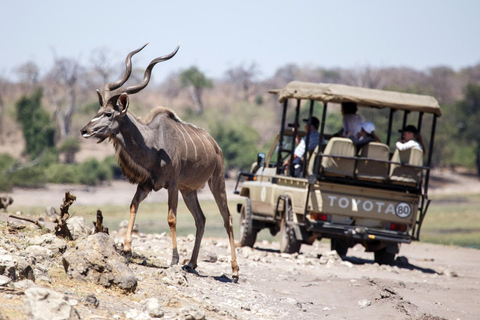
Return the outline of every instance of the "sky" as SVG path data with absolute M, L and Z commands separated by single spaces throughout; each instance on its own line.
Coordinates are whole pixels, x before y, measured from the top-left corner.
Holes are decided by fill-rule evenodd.
M 0 0 L 1 11 L 0 26 L 0 76 L 15 77 L 15 71 L 20 65 L 31 61 L 38 65 L 43 74 L 51 68 L 55 56 L 75 59 L 88 67 L 94 50 L 105 50 L 114 65 L 122 63 L 129 52 L 148 42 L 148 46 L 133 58 L 134 67 L 145 68 L 152 59 L 171 52 L 180 43 L 180 50 L 174 58 L 155 67 L 152 79 L 160 80 L 172 73 L 196 66 L 210 78 L 221 78 L 229 68 L 256 64 L 261 79 L 271 77 L 277 69 L 291 63 L 301 66 L 311 66 L 327 68 L 406 67 L 422 70 L 437 66 L 448 66 L 457 70 L 480 63 L 480 42 L 477 35 L 480 30 L 480 1 L 411 0 L 393 1 L 386 0 L 376 1 L 307 1 L 259 0 L 229 1 L 225 0 L 169 1 L 102 1 L 94 0 L 64 1 L 36 0 L 14 1 Z

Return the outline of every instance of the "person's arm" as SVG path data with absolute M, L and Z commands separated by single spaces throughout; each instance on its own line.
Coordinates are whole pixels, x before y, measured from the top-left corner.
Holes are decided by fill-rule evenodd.
M 305 151 L 305 143 L 304 139 L 301 139 L 300 142 L 295 149 L 294 154 L 293 160 L 294 160 L 301 157 Z M 282 164 L 285 166 L 290 164 L 290 157 L 288 157 L 286 161 Z
M 396 144 L 396 148 L 401 151 L 407 150 L 414 147 L 418 147 L 418 143 L 416 141 L 412 140 L 405 142 L 397 141 Z

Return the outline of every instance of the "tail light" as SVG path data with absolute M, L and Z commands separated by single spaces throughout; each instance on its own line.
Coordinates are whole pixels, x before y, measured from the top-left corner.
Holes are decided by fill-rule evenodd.
M 312 220 L 319 221 L 324 221 L 326 222 L 331 220 L 331 216 L 326 214 L 316 212 L 312 212 L 310 213 L 310 217 Z
M 386 229 L 389 230 L 395 231 L 406 232 L 408 228 L 408 225 L 404 224 L 396 223 L 387 223 L 386 225 Z

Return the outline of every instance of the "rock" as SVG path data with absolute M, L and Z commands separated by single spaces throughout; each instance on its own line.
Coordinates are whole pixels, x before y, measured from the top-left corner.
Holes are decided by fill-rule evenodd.
M 57 210 L 53 207 L 49 206 L 50 207 L 46 207 L 45 211 L 45 215 L 52 221 L 53 221 L 57 218 L 58 214 L 56 211 Z
M 118 229 L 115 231 L 120 235 L 125 235 L 128 227 L 129 221 L 127 220 L 122 220 L 119 225 Z M 132 229 L 132 234 L 139 234 L 138 224 L 134 224 L 133 231 Z
M 25 257 L 34 264 L 40 263 L 52 260 L 54 256 L 54 255 L 53 251 L 47 248 L 37 245 L 31 245 L 24 250 L 19 253 L 20 257 Z
M 171 268 L 165 270 L 160 273 L 161 279 L 161 280 L 164 284 L 171 285 L 180 285 L 187 286 L 188 284 L 186 276 L 186 273 L 180 266 L 176 265 L 176 266 L 169 267 Z
M 60 293 L 44 288 L 37 287 L 27 289 L 25 292 L 24 306 L 26 315 L 28 319 L 45 320 L 72 320 L 81 319 L 75 308 L 69 302 L 68 297 Z
M 54 234 L 50 233 L 49 234 L 45 234 L 41 236 L 37 236 L 30 240 L 31 245 L 36 245 L 44 247 L 51 250 L 54 254 L 64 253 L 67 247 L 67 242 L 63 239 L 56 237 Z
M 364 299 L 359 301 L 358 300 L 357 304 L 360 308 L 364 308 L 369 306 L 373 303 L 370 300 Z
M 25 289 L 32 288 L 36 287 L 35 283 L 31 280 L 25 279 L 27 280 L 23 280 L 13 283 L 13 287 L 17 289 Z
M 216 254 L 213 252 L 203 251 L 201 254 L 201 261 L 213 263 L 217 262 L 218 258 Z
M 7 207 L 13 203 L 13 198 L 10 196 L 5 195 L 1 195 L 0 198 L 0 211 L 6 212 L 7 211 Z
M 79 216 L 75 216 L 68 219 L 67 220 L 67 227 L 74 241 L 75 240 L 76 240 L 84 238 L 90 235 L 91 231 L 89 227 L 87 226 L 84 218 Z
M 136 291 L 137 281 L 134 274 L 131 269 L 127 266 L 123 257 L 115 251 L 114 242 L 112 238 L 107 234 L 103 233 L 97 233 L 79 241 L 76 247 L 67 250 L 63 255 L 63 264 L 68 276 L 77 279 L 94 281 L 106 287 L 116 286 L 128 292 Z
M 443 272 L 443 276 L 444 275 L 450 278 L 454 278 L 458 277 L 458 274 L 454 271 L 449 269 L 445 269 Z
M 92 306 L 96 308 L 99 306 L 99 301 L 95 295 L 94 294 L 90 294 L 81 299 L 81 301 L 84 305 L 88 306 Z
M 322 264 L 330 264 L 339 263 L 343 260 L 341 258 L 335 250 L 332 250 L 321 255 L 320 262 Z
M 201 311 L 198 309 L 191 306 L 185 306 L 187 307 L 183 307 L 180 311 L 181 315 L 183 315 L 185 320 L 204 320 L 205 318 L 205 314 Z
M 147 314 L 145 313 L 135 309 L 130 309 L 129 311 L 125 313 L 125 317 L 126 319 L 141 320 L 149 320 L 152 318 Z
M 51 283 L 51 279 L 49 274 L 48 271 L 48 267 L 45 266 L 41 264 L 37 264 L 34 269 L 33 271 L 34 275 L 34 280 L 38 282 L 41 281 L 49 283 Z
M 164 316 L 164 312 L 162 307 L 157 298 L 150 298 L 145 300 L 141 301 L 142 309 L 143 312 L 147 313 L 150 317 L 155 318 L 161 318 Z
M 0 255 L 0 275 L 3 275 L 8 277 L 13 280 L 16 280 L 16 263 L 12 255 Z
M 0 275 L 0 286 L 8 286 L 12 281 L 12 279 L 7 276 L 3 275 Z
M 34 281 L 35 281 L 35 274 L 33 269 L 31 265 L 27 260 L 25 257 L 19 256 L 13 256 L 14 261 L 15 259 L 16 265 L 16 280 L 20 280 L 27 279 Z M 29 258 L 28 258 L 28 260 L 33 260 Z

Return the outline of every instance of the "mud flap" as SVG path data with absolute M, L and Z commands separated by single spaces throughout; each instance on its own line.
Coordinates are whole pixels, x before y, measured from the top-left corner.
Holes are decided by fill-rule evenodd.
M 308 231 L 304 228 L 302 228 L 298 225 L 296 224 L 292 224 L 292 226 L 294 230 L 296 239 L 300 241 L 306 241 L 311 238 L 309 237 L 311 236 Z

